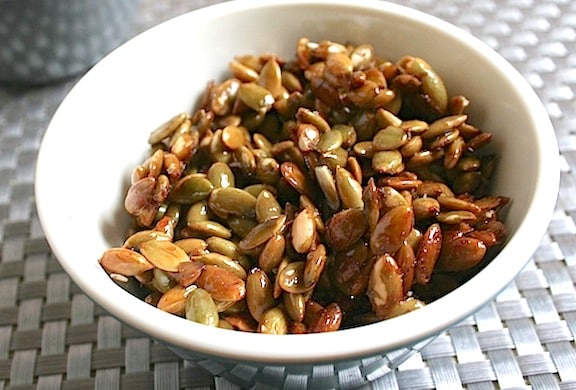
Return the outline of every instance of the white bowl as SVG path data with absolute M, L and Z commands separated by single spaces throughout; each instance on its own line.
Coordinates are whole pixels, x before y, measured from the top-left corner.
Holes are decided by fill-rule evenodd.
M 183 15 L 142 33 L 107 56 L 79 81 L 56 112 L 44 137 L 38 157 L 35 194 L 41 222 L 54 253 L 74 282 L 95 302 L 123 322 L 168 345 L 185 358 L 195 360 L 209 370 L 248 387 L 261 382 L 277 387 L 290 380 L 312 387 L 357 386 L 382 376 L 437 334 L 462 320 L 495 297 L 517 274 L 531 257 L 546 229 L 555 203 L 559 179 L 558 151 L 554 132 L 542 103 L 519 73 L 489 47 L 456 27 L 418 11 L 380 1 L 312 0 L 283 0 L 271 2 L 248 0 L 220 4 Z M 122 206 L 131 170 L 144 159 L 149 131 L 177 112 L 190 110 L 209 80 L 223 80 L 229 61 L 236 54 L 272 52 L 291 59 L 299 37 L 373 44 L 378 53 L 394 60 L 408 54 L 425 58 L 444 79 L 450 94 L 465 94 L 471 101 L 472 122 L 494 134 L 494 148 L 501 156 L 493 193 L 513 198 L 506 220 L 510 235 L 507 244 L 486 268 L 461 287 L 420 310 L 378 323 L 331 333 L 277 336 L 230 331 L 199 325 L 154 308 L 118 287 L 101 268 L 97 260 L 107 248 L 120 244 L 124 237 L 127 218 Z

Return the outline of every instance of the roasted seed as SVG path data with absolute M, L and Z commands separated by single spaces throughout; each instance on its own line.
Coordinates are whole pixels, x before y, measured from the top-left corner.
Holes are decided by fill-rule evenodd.
M 104 252 L 104 253 L 100 260 L 100 263 L 107 272 L 128 276 L 132 276 L 144 273 L 144 272 L 153 268 L 155 266 L 139 253 L 127 248 L 111 248 Z
M 239 242 L 238 247 L 241 251 L 245 252 L 255 248 L 263 244 L 282 230 L 286 221 L 286 215 L 280 215 L 279 217 L 271 219 L 257 225 Z
M 211 294 L 207 291 L 201 288 L 195 288 L 188 295 L 185 307 L 185 315 L 187 319 L 195 322 L 209 326 L 217 327 L 219 322 L 219 317 L 217 309 Z
M 258 269 L 254 269 L 247 275 L 246 286 L 246 303 L 251 315 L 256 321 L 260 321 L 263 313 L 275 305 L 275 300 L 273 296 L 273 284 L 265 271 Z
M 178 265 L 182 262 L 190 261 L 190 260 L 186 252 L 178 246 L 171 242 L 158 240 L 153 240 L 151 241 L 147 241 L 141 244 L 139 250 L 146 259 L 156 267 L 167 272 L 178 272 Z

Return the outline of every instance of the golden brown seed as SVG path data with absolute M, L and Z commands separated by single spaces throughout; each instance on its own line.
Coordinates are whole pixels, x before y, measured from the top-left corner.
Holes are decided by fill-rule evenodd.
M 231 159 L 232 154 L 231 153 L 223 142 L 222 139 L 222 129 L 217 129 L 213 135 L 210 139 L 209 148 L 210 156 L 213 161 L 218 161 L 228 163 Z
M 229 68 L 234 77 L 244 82 L 253 82 L 258 80 L 259 76 L 258 72 L 252 68 L 238 61 L 231 61 L 228 65 Z
M 448 147 L 445 154 L 444 159 L 444 168 L 451 169 L 457 166 L 464 152 L 465 146 L 465 140 L 461 137 L 457 137 Z
M 304 274 L 304 284 L 308 286 L 312 285 L 313 287 L 319 281 L 324 270 L 327 262 L 326 248 L 323 244 L 319 244 L 316 248 L 308 253 L 306 259 Z
M 186 133 L 180 135 L 173 143 L 170 148 L 170 152 L 176 156 L 179 160 L 184 161 L 188 160 L 193 154 L 198 142 L 196 133 Z
M 261 269 L 268 273 L 269 273 L 279 265 L 282 260 L 285 251 L 286 243 L 285 237 L 281 234 L 277 234 L 268 240 L 259 256 L 258 260 L 258 264 Z
M 246 139 L 245 134 L 245 130 L 237 126 L 233 125 L 230 125 L 225 127 L 222 131 L 222 141 L 226 147 L 232 150 L 236 150 L 240 148 L 245 143 Z
M 334 87 L 347 87 L 350 83 L 354 66 L 353 62 L 347 54 L 338 52 L 339 53 L 331 53 L 326 57 L 324 75 L 325 79 Z
M 185 251 L 173 243 L 168 241 L 154 240 L 152 241 L 146 241 L 140 245 L 140 252 L 146 259 L 156 267 L 164 271 L 171 272 L 177 272 L 179 263 L 190 261 L 190 259 Z
M 454 197 L 444 196 L 439 196 L 438 201 L 442 208 L 444 210 L 468 211 L 476 215 L 478 215 L 482 211 L 481 207 L 474 203 L 466 200 Z
M 464 123 L 468 119 L 467 115 L 453 115 L 451 116 L 447 116 L 439 119 L 430 124 L 427 131 L 422 134 L 423 139 L 430 139 L 435 138 L 443 134 L 449 130 L 453 129 L 459 126 Z
M 243 280 L 230 271 L 215 265 L 207 265 L 196 282 L 199 287 L 208 291 L 214 300 L 223 301 L 238 301 L 244 298 L 246 293 L 245 281 Z
M 345 209 L 333 215 L 329 220 L 326 226 L 325 238 L 329 247 L 334 249 L 337 251 L 341 251 L 351 247 L 363 236 L 367 229 L 367 225 L 363 210 L 361 209 L 356 208 L 352 209 Z
M 155 266 L 139 253 L 127 248 L 111 248 L 104 252 L 104 253 L 100 260 L 100 263 L 107 272 L 127 276 L 133 276 L 141 274 L 153 268 Z
M 282 73 L 281 68 L 277 61 L 275 57 L 271 57 L 263 65 L 258 79 L 258 83 L 267 90 L 271 92 L 272 96 L 276 99 L 283 98 L 287 93 L 286 89 L 282 86 Z
M 343 316 L 343 311 L 337 303 L 330 303 L 326 308 L 322 309 L 317 315 L 315 319 L 310 325 L 308 331 L 311 333 L 327 332 L 331 332 L 339 330 L 342 322 Z
M 403 293 L 405 297 L 409 292 L 412 287 L 414 281 L 416 260 L 416 256 L 414 251 L 411 245 L 405 240 L 400 248 L 395 255 L 395 259 L 400 271 L 402 275 L 403 287 Z
M 372 269 L 367 289 L 367 295 L 371 303 L 372 308 L 379 318 L 384 319 L 388 317 L 390 312 L 395 305 L 403 299 L 403 283 L 401 273 L 393 257 L 387 253 L 377 258 Z
M 407 201 L 407 199 L 397 190 L 389 186 L 380 187 L 381 198 L 383 210 L 381 210 L 385 212 L 397 206 L 410 206 L 411 203 Z
M 413 120 L 407 120 L 402 122 L 400 126 L 404 131 L 413 135 L 418 134 L 420 134 L 428 130 L 429 126 L 427 122 L 421 120 L 417 120 L 415 119 Z
M 246 281 L 246 303 L 251 315 L 256 321 L 260 321 L 263 313 L 275 305 L 275 300 L 273 294 L 273 284 L 269 277 L 263 270 L 255 268 L 248 275 Z
M 210 107 L 213 112 L 217 115 L 222 116 L 228 115 L 231 111 L 241 84 L 240 80 L 232 78 L 217 85 L 212 89 Z
M 378 121 L 378 125 L 382 128 L 385 128 L 389 126 L 397 127 L 401 127 L 403 123 L 401 119 L 391 112 L 387 110 L 382 108 L 378 108 L 376 112 L 376 120 Z
M 210 252 L 208 253 L 204 253 L 196 256 L 192 256 L 191 260 L 200 262 L 206 265 L 214 265 L 227 270 L 239 278 L 245 280 L 247 276 L 247 272 L 238 261 L 231 258 L 222 254 L 214 252 Z
M 411 206 L 396 206 L 385 213 L 381 218 L 370 236 L 370 247 L 374 255 L 378 256 L 387 253 L 392 254 L 396 252 L 410 233 L 414 224 L 414 214 Z
M 154 199 L 154 192 L 156 183 L 156 179 L 150 177 L 146 177 L 132 184 L 129 189 L 124 201 L 124 206 L 127 212 L 136 218 L 139 225 L 146 227 L 150 226 L 153 222 L 159 208 L 159 204 Z
M 436 217 L 439 222 L 447 224 L 458 224 L 464 222 L 474 221 L 477 218 L 475 214 L 469 211 L 459 210 L 461 211 L 452 211 L 440 212 Z
M 300 193 L 306 195 L 310 193 L 308 181 L 305 175 L 302 171 L 298 166 L 298 165 L 292 162 L 285 162 L 280 165 L 280 171 L 285 180 L 295 189 Z
M 419 248 L 416 254 L 415 263 L 415 281 L 420 284 L 427 284 L 430 280 L 433 271 L 439 256 L 442 244 L 442 232 L 439 224 L 435 223 L 435 224 L 430 225 L 423 235 Z
M 162 174 L 157 177 L 153 195 L 153 200 L 159 203 L 164 203 L 169 196 L 171 187 L 170 180 L 166 175 Z
M 316 226 L 312 212 L 309 209 L 305 208 L 296 215 L 292 224 L 291 236 L 292 238 L 292 247 L 299 253 L 305 253 L 309 251 L 316 239 Z
M 320 165 L 314 168 L 315 176 L 322 191 L 326 198 L 326 201 L 329 207 L 333 210 L 338 210 L 340 207 L 340 200 L 332 173 L 329 167 L 325 165 Z
M 156 230 L 143 230 L 135 233 L 127 238 L 123 244 L 123 248 L 134 249 L 138 249 L 139 245 L 146 241 L 153 240 L 159 240 L 170 241 L 171 237 L 167 234 Z
M 240 251 L 245 252 L 255 248 L 267 242 L 272 237 L 279 233 L 284 227 L 286 220 L 286 215 L 280 215 L 280 216 L 266 221 L 253 227 L 247 235 L 237 244 Z
M 449 272 L 458 272 L 465 271 L 479 264 L 484 259 L 487 248 L 485 243 L 477 238 L 464 236 L 453 240 L 444 241 L 438 261 L 438 267 L 443 270 Z
M 301 261 L 296 261 L 288 264 L 278 271 L 277 278 L 278 283 L 282 290 L 289 293 L 299 294 L 307 292 L 313 289 L 314 285 L 310 286 L 306 285 L 304 280 L 305 262 Z
M 198 278 L 206 266 L 202 263 L 194 261 L 188 262 L 183 262 L 178 265 L 178 271 L 176 275 L 175 273 L 175 278 L 180 285 L 184 287 L 188 287 L 195 283 Z
M 179 315 L 183 315 L 185 314 L 187 298 L 189 291 L 185 288 L 181 286 L 175 286 L 167 291 L 162 295 L 157 303 L 157 307 L 161 310 L 174 314 Z

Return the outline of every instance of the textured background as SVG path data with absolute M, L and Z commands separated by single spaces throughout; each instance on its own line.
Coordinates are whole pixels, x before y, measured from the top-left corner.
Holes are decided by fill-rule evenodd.
M 501 1 L 435 0 L 406 0 L 397 2 L 438 16 L 467 30 L 501 53 L 524 75 L 543 101 L 556 129 L 563 161 L 560 193 L 554 217 L 537 251 L 524 271 L 492 302 L 469 318 L 445 333 L 394 372 L 373 384 L 374 388 L 442 389 L 453 388 L 576 388 L 576 294 L 574 284 L 576 277 L 576 177 L 573 170 L 576 165 L 576 98 L 576 3 L 569 0 L 507 0 Z M 0 389 L 156 389 L 233 389 L 238 388 L 221 378 L 215 378 L 193 364 L 181 360 L 170 351 L 115 320 L 93 304 L 65 275 L 48 247 L 36 215 L 33 194 L 34 165 L 41 137 L 53 113 L 74 83 L 75 79 L 48 86 L 32 88 L 0 86 Z M 218 1 L 173 0 L 169 1 L 141 0 L 135 23 L 138 32 L 171 17 Z

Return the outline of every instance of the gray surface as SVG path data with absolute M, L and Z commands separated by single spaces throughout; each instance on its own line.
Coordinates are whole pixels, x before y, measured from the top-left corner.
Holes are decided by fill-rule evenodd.
M 576 177 L 572 168 L 576 165 L 576 49 L 576 3 L 569 0 L 470 1 L 466 0 L 408 0 L 400 3 L 434 14 L 469 31 L 503 54 L 527 79 L 543 101 L 555 125 L 563 160 L 561 188 L 555 214 L 545 237 L 525 270 L 494 301 L 459 325 L 446 332 L 395 371 L 374 384 L 373 388 L 441 389 L 466 387 L 473 389 L 508 388 L 576 388 L 576 294 L 574 284 L 576 277 Z M 50 252 L 36 215 L 33 194 L 34 163 L 41 137 L 51 116 L 75 80 L 35 89 L 0 87 L 0 389 L 116 389 L 237 388 L 224 380 L 213 377 L 195 365 L 181 360 L 170 351 L 116 321 L 96 306 L 72 284 Z M 136 21 L 140 31 L 170 17 L 215 2 L 187 0 L 161 1 L 143 0 Z

